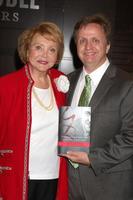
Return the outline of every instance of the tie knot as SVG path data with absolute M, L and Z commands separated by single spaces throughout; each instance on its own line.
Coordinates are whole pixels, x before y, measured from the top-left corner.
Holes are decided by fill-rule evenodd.
M 85 84 L 86 86 L 90 85 L 91 79 L 89 75 L 86 75 L 85 78 Z

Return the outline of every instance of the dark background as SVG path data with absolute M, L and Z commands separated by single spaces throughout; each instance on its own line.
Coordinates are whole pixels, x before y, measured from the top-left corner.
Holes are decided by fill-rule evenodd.
M 113 63 L 119 67 L 129 72 L 133 73 L 133 1 L 131 0 L 122 1 L 118 0 L 1 0 L 0 3 L 0 76 L 19 69 L 22 65 L 18 57 L 16 47 L 17 49 L 17 39 L 19 34 L 25 29 L 38 23 L 42 21 L 52 21 L 56 23 L 60 27 L 64 34 L 65 40 L 65 49 L 63 58 L 59 68 L 62 72 L 68 73 L 74 70 L 78 65 L 78 58 L 76 58 L 76 54 L 75 48 L 72 37 L 73 28 L 76 22 L 83 16 L 98 13 L 103 13 L 111 20 L 113 33 L 112 38 L 112 44 L 110 53 L 110 57 Z

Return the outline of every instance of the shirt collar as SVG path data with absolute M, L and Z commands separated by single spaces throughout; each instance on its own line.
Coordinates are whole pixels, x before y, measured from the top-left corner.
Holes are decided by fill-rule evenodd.
M 108 59 L 108 57 L 103 64 L 91 73 L 89 75 L 91 79 L 95 85 L 99 85 L 98 84 L 100 81 L 103 75 L 107 69 L 110 63 Z M 81 79 L 84 79 L 85 77 L 86 74 L 87 76 L 87 72 L 86 72 L 84 67 L 83 66 L 83 71 L 81 77 Z

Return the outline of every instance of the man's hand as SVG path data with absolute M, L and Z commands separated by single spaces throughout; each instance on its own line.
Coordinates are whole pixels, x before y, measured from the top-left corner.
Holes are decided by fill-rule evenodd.
M 85 152 L 70 151 L 68 151 L 67 154 L 65 154 L 61 155 L 67 158 L 73 162 L 74 162 L 86 165 L 90 165 L 90 161 L 87 153 Z

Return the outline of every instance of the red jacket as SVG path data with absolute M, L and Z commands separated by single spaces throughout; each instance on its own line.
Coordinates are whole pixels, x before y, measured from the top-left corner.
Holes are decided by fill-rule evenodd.
M 31 125 L 32 118 L 31 113 L 31 90 L 34 82 L 31 77 L 29 71 L 27 64 L 26 66 L 21 69 L 17 71 L 7 75 L 0 78 L 0 196 L 5 200 L 27 200 L 28 167 L 29 153 L 29 145 Z M 58 91 L 55 84 L 54 79 L 61 75 L 62 73 L 55 69 L 50 69 L 49 72 L 56 100 L 58 107 L 64 105 L 65 101 L 65 94 Z M 64 178 L 59 180 L 59 184 L 62 188 L 58 190 L 58 194 L 60 197 L 60 191 L 67 191 L 66 186 L 67 188 L 67 183 Z M 60 162 L 64 164 L 61 166 L 60 172 L 66 178 L 66 163 L 64 159 Z M 64 200 L 64 195 L 62 198 Z M 67 195 L 65 199 L 67 200 Z M 62 184 L 60 181 L 63 181 Z

